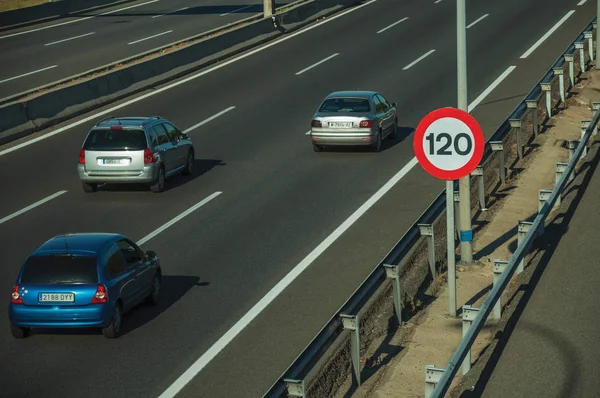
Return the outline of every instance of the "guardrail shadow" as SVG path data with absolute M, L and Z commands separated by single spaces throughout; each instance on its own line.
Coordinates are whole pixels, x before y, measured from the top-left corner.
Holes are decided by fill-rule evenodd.
M 485 389 L 519 320 L 557 247 L 562 238 L 567 231 L 575 210 L 579 205 L 595 172 L 600 161 L 599 148 L 595 142 L 594 154 L 592 158 L 581 165 L 579 171 L 579 177 L 571 182 L 571 186 L 562 200 L 567 202 L 569 193 L 574 195 L 567 208 L 553 216 L 551 223 L 545 227 L 545 233 L 537 238 L 532 248 L 535 253 L 529 261 L 529 263 L 543 251 L 543 253 L 528 282 L 521 285 L 506 304 L 504 311 L 513 308 L 512 304 L 519 292 L 523 292 L 523 296 L 514 307 L 513 313 L 509 316 L 503 329 L 497 332 L 494 337 L 496 343 L 473 389 L 465 391 L 461 394 L 460 398 L 480 397 Z M 573 387 L 577 382 L 577 376 L 581 373 L 575 369 L 570 369 L 567 383 L 562 387 L 562 391 L 555 396 L 569 398 Z M 564 341 L 558 341 L 557 346 L 564 355 L 570 356 L 570 352 L 565 354 Z M 487 350 L 492 349 L 490 344 L 480 354 L 474 365 L 484 357 Z M 547 335 L 550 331 L 545 330 L 546 337 L 552 337 Z M 557 336 L 553 336 L 552 340 L 556 340 Z

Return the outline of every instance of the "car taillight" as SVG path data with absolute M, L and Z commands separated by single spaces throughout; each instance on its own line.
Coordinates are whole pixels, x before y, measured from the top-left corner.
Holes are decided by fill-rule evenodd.
M 24 304 L 24 303 L 19 292 L 18 291 L 19 286 L 17 285 L 15 285 L 12 290 L 11 297 L 11 303 L 14 304 Z
M 318 128 L 322 127 L 322 125 L 321 121 L 317 120 L 312 120 L 311 126 L 314 127 L 318 127 Z
M 150 148 L 146 148 L 144 151 L 144 164 L 149 164 L 153 163 L 153 153 L 151 149 Z
M 369 120 L 364 120 L 360 122 L 360 127 L 363 128 L 368 128 L 372 127 L 372 122 Z
M 82 147 L 82 149 L 80 149 L 79 157 L 79 161 L 78 159 L 79 164 L 85 164 L 85 151 Z
M 95 293 L 90 303 L 91 304 L 99 304 L 108 302 L 108 294 L 105 286 L 101 284 L 99 284 Z

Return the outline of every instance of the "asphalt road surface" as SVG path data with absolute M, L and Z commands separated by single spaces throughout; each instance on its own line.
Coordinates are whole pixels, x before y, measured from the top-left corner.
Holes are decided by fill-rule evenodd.
M 555 247 L 548 262 L 543 260 L 538 266 L 544 271 L 529 288 L 533 290 L 522 313 L 517 309 L 520 314 L 498 359 L 494 353 L 493 359 L 495 364 L 491 369 L 491 377 L 487 372 L 482 384 L 483 393 L 477 395 L 485 398 L 524 397 L 597 397 L 600 387 L 598 359 L 600 352 L 598 341 L 600 326 L 597 314 L 598 310 L 600 275 L 598 271 L 598 261 L 600 250 L 595 238 L 600 218 L 597 202 L 600 192 L 600 175 L 596 169 L 579 202 L 575 201 L 574 212 L 569 211 L 565 217 L 558 216 L 566 227 L 547 228 L 546 233 L 556 234 L 547 238 L 549 247 Z M 597 168 L 598 158 L 590 162 L 592 169 Z
M 3 395 L 16 396 L 156 397 L 171 386 L 183 397 L 260 397 L 444 187 L 444 183 L 431 178 L 413 161 L 411 131 L 425 114 L 436 108 L 456 105 L 454 2 L 378 0 L 320 23 L 239 60 L 162 90 L 149 91 L 149 96 L 107 112 L 114 115 L 163 115 L 185 130 L 211 119 L 189 132 L 196 146 L 197 173 L 192 178 L 171 180 L 168 191 L 160 194 L 122 188 L 84 194 L 76 176 L 76 160 L 85 133 L 100 116 L 52 131 L 56 134 L 28 145 L 0 151 L 0 178 L 4 188 L 0 197 L 0 217 L 6 217 L 60 191 L 67 191 L 1 223 L 0 290 L 8 294 L 23 258 L 45 240 L 60 233 L 79 231 L 118 231 L 138 241 L 216 192 L 222 193 L 148 240 L 142 248 L 156 250 L 162 259 L 165 278 L 163 302 L 158 310 L 141 307 L 123 320 L 129 332 L 117 340 L 107 340 L 97 333 L 39 333 L 19 342 L 10 337 L 6 308 L 0 307 L 0 379 Z M 510 0 L 490 2 L 468 1 L 469 97 L 472 111 L 489 137 L 594 15 L 594 4 L 560 0 L 537 1 Z M 313 113 L 326 93 L 343 89 L 372 89 L 399 103 L 399 138 L 385 143 L 385 151 L 375 153 L 348 149 L 314 154 L 306 134 Z M 548 37 L 540 41 L 570 10 L 577 10 Z M 271 290 L 285 277 L 289 284 L 278 296 Z M 193 365 L 189 384 L 177 379 Z M 295 74 L 338 52 L 336 56 L 299 75 Z
M 11 96 L 145 52 L 237 21 L 263 12 L 262 0 L 140 0 L 87 13 L 83 12 L 76 17 L 70 17 L 8 31 L 0 32 L 0 51 L 2 55 L 2 67 L 0 71 L 0 98 Z M 290 2 L 284 1 L 279 6 Z

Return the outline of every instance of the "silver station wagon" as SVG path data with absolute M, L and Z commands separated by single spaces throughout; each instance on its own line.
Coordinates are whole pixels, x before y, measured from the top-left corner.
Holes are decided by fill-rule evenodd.
M 99 121 L 88 133 L 79 154 L 78 175 L 85 192 L 95 192 L 99 184 L 110 183 L 137 183 L 149 185 L 153 192 L 160 192 L 164 190 L 165 180 L 179 172 L 188 175 L 193 173 L 195 158 L 193 143 L 189 137 L 183 133 L 170 121 L 159 116 L 151 117 L 125 117 L 121 118 L 111 117 Z
M 393 139 L 396 135 L 398 121 L 395 102 L 389 103 L 387 99 L 378 92 L 370 91 L 338 91 L 328 95 L 322 103 L 313 117 L 311 125 L 310 137 L 314 151 L 321 152 L 324 146 L 369 146 L 378 153 L 381 149 L 382 140 L 389 137 Z

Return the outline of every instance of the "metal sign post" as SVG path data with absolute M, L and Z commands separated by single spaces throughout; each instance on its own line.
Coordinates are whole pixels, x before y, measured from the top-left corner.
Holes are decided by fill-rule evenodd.
M 420 122 L 415 131 L 413 145 L 413 149 L 416 157 L 423 169 L 436 178 L 446 180 L 447 247 L 449 296 L 449 314 L 456 317 L 456 287 L 454 217 L 454 180 L 467 176 L 479 165 L 484 153 L 485 139 L 481 128 L 477 121 L 466 111 L 454 108 L 440 108 L 426 115 Z

